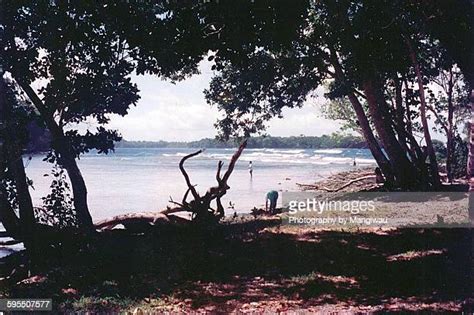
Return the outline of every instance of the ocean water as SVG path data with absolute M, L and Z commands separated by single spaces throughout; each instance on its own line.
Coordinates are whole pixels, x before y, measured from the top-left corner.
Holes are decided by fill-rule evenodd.
M 120 214 L 144 211 L 159 211 L 169 205 L 170 196 L 179 202 L 186 190 L 185 181 L 177 166 L 181 158 L 196 149 L 156 148 L 118 148 L 115 152 L 108 155 L 90 153 L 81 157 L 79 164 L 88 187 L 88 197 L 90 210 L 95 221 Z M 234 205 L 234 209 L 230 208 L 225 211 L 229 214 L 235 212 L 248 212 L 254 207 L 264 206 L 266 192 L 270 190 L 285 191 L 293 191 L 298 189 L 296 183 L 313 183 L 337 172 L 354 169 L 353 162 L 354 157 L 358 167 L 375 167 L 375 162 L 367 149 L 246 149 L 237 163 L 228 183 L 231 188 L 223 199 L 224 206 L 228 206 L 231 201 Z M 235 149 L 207 149 L 200 155 L 187 161 L 185 165 L 192 182 L 200 193 L 205 193 L 208 187 L 215 185 L 216 166 L 219 160 L 224 161 L 224 171 Z M 52 177 L 44 175 L 51 173 L 51 164 L 42 161 L 43 156 L 36 155 L 29 161 L 25 158 L 27 176 L 33 180 L 34 188 L 31 192 L 35 205 L 41 205 L 41 198 L 48 193 Z M 249 176 L 248 165 L 251 160 L 253 164 L 253 177 Z

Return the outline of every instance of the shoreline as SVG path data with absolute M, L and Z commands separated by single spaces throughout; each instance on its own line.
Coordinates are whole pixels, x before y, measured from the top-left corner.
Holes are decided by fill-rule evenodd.
M 88 186 L 89 207 L 94 220 L 103 220 L 113 216 L 134 212 L 149 211 L 157 211 L 165 209 L 171 196 L 176 200 L 181 200 L 187 188 L 178 167 L 181 158 L 194 149 L 181 150 L 171 149 L 153 149 L 149 152 L 145 150 L 135 149 L 124 151 L 118 148 L 116 153 L 107 156 L 91 154 L 84 155 L 78 163 Z M 362 158 L 366 158 L 370 152 L 350 149 L 334 152 L 315 153 L 313 150 L 281 150 L 267 151 L 244 151 L 241 156 L 229 181 L 231 188 L 223 199 L 226 210 L 230 200 L 238 211 L 247 212 L 254 207 L 264 206 L 266 193 L 271 190 L 297 191 L 296 182 L 311 182 L 342 170 L 351 169 L 352 157 L 358 154 Z M 208 187 L 216 185 L 215 179 L 216 165 L 220 159 L 226 164 L 232 156 L 232 150 L 210 149 L 201 154 L 200 158 L 187 161 L 192 184 L 197 184 L 198 191 L 204 195 Z M 25 161 L 27 175 L 33 180 L 35 190 L 31 192 L 34 204 L 42 205 L 42 198 L 50 192 L 51 177 L 43 174 L 49 174 L 51 165 L 38 156 L 29 161 Z M 254 162 L 254 175 L 251 181 L 248 171 L 249 160 Z M 107 185 L 102 184 L 104 175 L 109 179 Z M 234 212 L 230 208 L 229 213 Z

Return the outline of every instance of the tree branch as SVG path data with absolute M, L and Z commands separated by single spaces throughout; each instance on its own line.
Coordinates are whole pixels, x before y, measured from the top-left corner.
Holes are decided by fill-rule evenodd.
M 227 184 L 227 181 L 231 174 L 234 168 L 236 162 L 242 153 L 245 148 L 247 144 L 247 139 L 245 139 L 240 145 L 238 149 L 234 154 L 232 157 L 227 170 L 224 175 L 222 179 L 223 184 Z
M 184 168 L 184 162 L 188 159 L 192 157 L 196 156 L 203 152 L 202 148 L 201 150 L 195 152 L 187 155 L 182 158 L 179 164 L 179 167 L 184 177 L 189 190 L 190 190 L 195 200 L 198 200 L 200 197 L 195 188 L 191 183 L 188 175 L 185 169 Z
M 426 108 L 428 108 L 435 116 L 438 120 L 442 128 L 445 130 L 445 131 L 447 135 L 449 131 L 447 126 L 446 125 L 443 121 L 441 116 L 439 114 L 430 104 L 426 104 Z
M 219 184 L 222 181 L 220 173 L 221 173 L 222 165 L 223 167 L 223 163 L 224 162 L 220 161 L 218 163 L 216 175 L 216 179 Z

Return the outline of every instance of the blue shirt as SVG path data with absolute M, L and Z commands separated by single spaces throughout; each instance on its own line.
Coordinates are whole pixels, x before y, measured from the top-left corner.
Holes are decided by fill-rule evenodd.
M 278 198 L 278 192 L 273 190 L 267 193 L 266 198 L 273 202 L 276 202 Z

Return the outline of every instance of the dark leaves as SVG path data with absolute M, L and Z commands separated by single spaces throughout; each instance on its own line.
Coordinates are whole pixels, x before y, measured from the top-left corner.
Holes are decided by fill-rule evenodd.
M 71 130 L 67 131 L 65 135 L 67 140 L 71 145 L 73 149 L 76 156 L 78 156 L 81 154 L 86 153 L 93 149 L 97 150 L 97 153 L 102 154 L 100 153 L 108 154 L 109 152 L 114 150 L 114 143 L 120 141 L 121 137 L 116 130 L 108 130 L 102 127 L 98 127 L 95 133 L 90 132 L 92 131 L 87 130 L 85 134 L 81 134 L 76 130 Z

